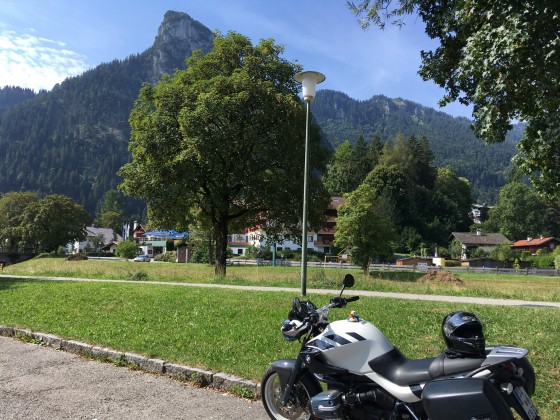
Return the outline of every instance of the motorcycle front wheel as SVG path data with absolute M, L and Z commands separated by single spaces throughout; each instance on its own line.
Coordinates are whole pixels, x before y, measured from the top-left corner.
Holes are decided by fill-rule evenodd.
M 321 391 L 317 385 L 307 380 L 305 376 L 301 378 L 295 383 L 292 397 L 285 406 L 282 402 L 284 391 L 277 373 L 273 368 L 269 368 L 264 375 L 261 385 L 262 400 L 264 407 L 271 419 L 280 420 L 304 420 L 313 419 L 310 402 L 310 398 Z

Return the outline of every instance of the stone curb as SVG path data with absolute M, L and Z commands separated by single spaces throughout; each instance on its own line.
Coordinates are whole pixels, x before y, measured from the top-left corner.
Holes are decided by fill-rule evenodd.
M 260 385 L 245 379 L 223 373 L 215 373 L 192 367 L 170 363 L 163 360 L 149 358 L 139 354 L 115 351 L 111 349 L 99 347 L 73 340 L 65 340 L 52 334 L 33 332 L 29 330 L 10 327 L 0 326 L 0 336 L 28 338 L 37 343 L 46 345 L 67 352 L 98 360 L 112 362 L 119 365 L 131 367 L 151 373 L 162 374 L 178 380 L 191 382 L 200 387 L 209 387 L 217 390 L 231 392 L 246 399 L 250 392 L 255 400 L 261 398 L 261 392 Z

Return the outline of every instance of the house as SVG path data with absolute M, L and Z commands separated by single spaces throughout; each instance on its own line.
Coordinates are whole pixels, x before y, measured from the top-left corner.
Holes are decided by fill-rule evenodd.
M 167 241 L 181 240 L 186 236 L 186 232 L 179 232 L 175 230 L 157 230 L 145 232 L 136 237 L 136 229 L 135 232 L 135 236 L 142 254 L 147 255 L 152 258 L 159 254 L 167 253 Z
M 257 230 L 246 229 L 246 232 L 242 233 L 227 235 L 228 246 L 232 249 L 233 254 L 238 256 L 242 256 L 246 255 L 247 248 L 250 246 L 258 246 L 254 245 L 259 241 L 255 239 L 250 242 L 249 237 L 254 238 L 256 235 Z M 252 233 L 250 236 L 250 232 Z
M 453 232 L 450 236 L 461 244 L 462 250 L 460 260 L 466 260 L 468 256 L 468 250 L 476 248 L 482 248 L 484 251 L 489 252 L 497 246 L 504 243 L 511 243 L 511 241 L 501 233 L 488 233 L 482 232 L 480 229 L 475 232 Z
M 313 246 L 310 248 L 325 254 L 331 254 L 336 230 L 336 224 L 339 206 L 345 202 L 344 198 L 340 197 L 331 197 L 331 202 L 329 207 L 325 213 L 325 217 L 326 217 L 324 226 L 317 232 L 310 232 L 313 236 Z
M 113 253 L 117 245 L 122 241 L 122 237 L 114 232 L 112 228 L 86 227 L 86 239 L 83 241 L 76 241 L 67 245 L 67 252 L 75 254 L 76 253 L 96 251 L 97 252 L 101 251 Z
M 560 243 L 556 238 L 552 237 L 546 237 L 540 236 L 539 238 L 535 238 L 529 237 L 523 240 L 519 240 L 515 242 L 511 245 L 512 249 L 520 251 L 529 251 L 531 255 L 535 255 L 539 249 L 545 249 L 549 252 L 553 251 Z
M 288 234 L 281 243 L 273 244 L 268 242 L 266 238 L 266 233 L 263 227 L 257 227 L 244 230 L 246 232 L 228 235 L 228 245 L 236 255 L 245 255 L 246 249 L 250 246 L 258 247 L 276 246 L 276 252 L 280 253 L 284 250 L 288 249 L 293 250 L 301 250 L 301 245 L 293 240 Z M 345 200 L 341 197 L 331 197 L 331 202 L 328 209 L 325 212 L 325 222 L 322 228 L 318 231 L 308 231 L 307 240 L 307 249 L 322 253 L 328 254 L 332 253 L 335 233 L 338 208 Z

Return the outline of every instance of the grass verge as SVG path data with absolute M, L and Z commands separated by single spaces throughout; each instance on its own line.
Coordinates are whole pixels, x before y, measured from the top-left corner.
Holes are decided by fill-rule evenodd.
M 252 292 L 144 284 L 41 282 L 12 280 L 3 278 L 0 282 L 0 324 L 51 333 L 68 338 L 210 370 L 224 372 L 258 381 L 270 362 L 275 359 L 295 356 L 299 348 L 297 343 L 285 343 L 279 331 L 279 325 L 290 309 L 292 294 L 275 292 Z M 504 343 L 529 348 L 531 360 L 537 373 L 537 393 L 534 399 L 544 419 L 554 420 L 560 410 L 560 310 L 551 308 L 483 306 L 447 303 L 415 302 L 383 298 L 363 298 L 351 306 L 364 318 L 374 322 L 403 353 L 412 359 L 436 355 L 444 348 L 439 329 L 441 320 L 449 312 L 461 309 L 474 311 L 486 322 L 487 343 Z M 320 306 L 328 301 L 328 297 L 309 295 L 310 299 Z M 332 311 L 332 320 L 347 316 L 347 310 Z
M 214 267 L 202 264 L 142 263 L 122 261 L 92 260 L 82 261 L 67 261 L 63 259 L 51 258 L 47 259 L 36 259 L 6 267 L 3 274 L 71 277 L 161 281 L 200 283 L 217 283 L 264 286 L 300 287 L 300 267 L 277 267 L 233 266 L 227 267 L 227 276 L 223 278 L 213 277 Z M 540 301 L 560 301 L 560 278 L 556 277 L 511 275 L 479 274 L 467 273 L 459 275 L 464 285 L 458 285 L 416 282 L 422 273 L 395 271 L 372 272 L 370 278 L 364 278 L 360 270 L 351 270 L 330 268 L 326 269 L 308 267 L 308 288 L 329 288 L 338 289 L 343 274 L 350 272 L 354 274 L 357 280 L 356 289 L 374 291 L 483 297 Z

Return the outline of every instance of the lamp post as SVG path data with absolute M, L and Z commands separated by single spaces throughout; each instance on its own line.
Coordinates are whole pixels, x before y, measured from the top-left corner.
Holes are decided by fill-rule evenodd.
M 294 79 L 302 85 L 302 90 L 303 98 L 306 104 L 306 123 L 305 146 L 304 175 L 303 209 L 302 224 L 302 245 L 301 268 L 301 295 L 306 297 L 307 263 L 307 219 L 308 207 L 307 203 L 308 193 L 308 175 L 309 153 L 309 125 L 310 103 L 315 96 L 316 90 L 316 85 L 324 81 L 325 77 L 323 74 L 315 71 L 305 71 L 294 74 Z

